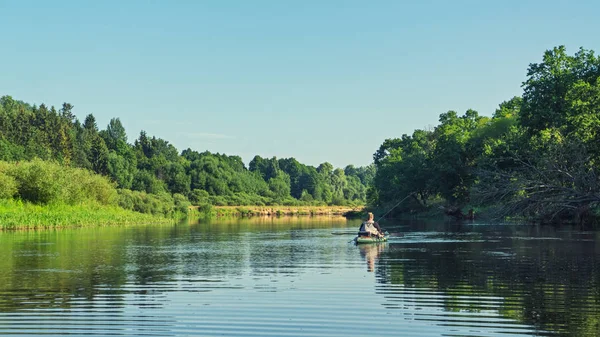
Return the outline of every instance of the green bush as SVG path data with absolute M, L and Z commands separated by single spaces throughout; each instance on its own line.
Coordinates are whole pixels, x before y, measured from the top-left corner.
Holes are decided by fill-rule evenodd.
M 63 168 L 65 185 L 64 186 L 64 199 L 70 204 L 75 204 L 83 200 L 92 200 L 104 205 L 116 205 L 118 200 L 118 195 L 115 187 L 115 183 L 111 182 L 108 178 L 83 169 L 67 168 Z
M 199 205 L 198 210 L 199 213 L 204 215 L 208 215 L 210 216 L 213 212 L 213 206 L 210 204 L 207 203 Z
M 209 194 L 207 191 L 199 189 L 195 189 L 189 193 L 188 196 L 189 199 L 192 204 L 197 206 L 201 204 L 206 203 L 209 201 Z
M 57 203 L 74 204 L 89 201 L 97 202 L 103 205 L 111 205 L 117 202 L 117 192 L 113 183 L 107 178 L 82 169 L 67 167 L 51 162 L 36 159 L 30 162 L 6 163 L 2 165 L 7 175 L 12 177 L 15 181 L 17 186 L 16 196 L 23 200 L 39 204 Z
M 151 214 L 165 216 L 172 216 L 178 210 L 177 207 L 181 209 L 186 209 L 186 211 L 181 213 L 186 214 L 188 206 L 190 205 L 184 195 L 176 194 L 179 203 L 176 205 L 174 198 L 167 193 L 161 193 L 156 195 L 138 191 L 134 191 L 123 189 L 118 190 L 119 196 L 118 205 L 123 208 L 141 213 Z
M 210 200 L 210 204 L 217 206 L 227 206 L 228 204 L 228 203 L 227 199 L 223 196 L 212 196 L 208 199 Z
M 58 202 L 61 198 L 61 194 L 64 183 L 58 170 L 52 164 L 46 163 L 40 160 L 35 160 L 31 162 L 24 162 L 15 164 L 8 173 L 17 181 L 18 189 L 18 197 L 23 200 L 41 204 L 46 204 L 52 202 Z
M 119 189 L 118 192 L 118 205 L 122 208 L 129 210 L 133 210 L 134 208 L 135 200 L 133 200 L 137 197 L 134 195 L 134 191 L 123 189 Z
M 175 211 L 175 205 L 173 197 L 169 194 L 165 192 L 154 195 L 155 194 L 148 194 L 147 197 L 149 198 L 151 206 L 151 212 L 152 214 L 168 216 L 172 215 Z
M 148 195 L 144 192 L 139 192 L 134 196 L 133 201 L 133 210 L 137 212 L 151 214 L 153 209 L 150 201 Z
M 187 214 L 191 205 L 190 201 L 183 195 L 181 194 L 177 194 L 177 193 L 173 195 L 173 197 L 175 208 L 178 212 L 183 214 Z
M 285 199 L 281 200 L 279 200 L 279 203 L 284 206 L 297 206 L 303 204 L 297 200 L 291 197 L 286 197 Z
M 346 206 L 348 204 L 347 200 L 342 197 L 334 197 L 331 204 L 333 205 L 342 206 Z
M 17 192 L 17 183 L 14 178 L 8 175 L 0 170 L 0 199 L 9 199 L 13 197 Z

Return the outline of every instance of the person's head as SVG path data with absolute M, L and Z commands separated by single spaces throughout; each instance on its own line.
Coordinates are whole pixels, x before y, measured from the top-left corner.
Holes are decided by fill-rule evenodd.
M 374 218 L 374 217 L 373 213 L 369 212 L 368 215 L 368 221 L 372 221 Z

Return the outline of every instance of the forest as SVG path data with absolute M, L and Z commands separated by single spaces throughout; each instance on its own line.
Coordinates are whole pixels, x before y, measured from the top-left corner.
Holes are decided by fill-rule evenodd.
M 595 222 L 600 215 L 600 188 L 598 166 L 600 157 L 600 58 L 592 51 L 581 48 L 570 56 L 563 45 L 544 52 L 542 62 L 529 64 L 522 94 L 502 102 L 489 118 L 469 109 L 460 115 L 456 110 L 442 113 L 436 126 L 384 141 L 373 155 L 373 164 L 363 167 L 349 165 L 342 169 L 325 162 L 316 167 L 303 164 L 292 158 L 263 158 L 257 155 L 246 166 L 239 156 L 197 151 L 188 148 L 180 152 L 169 142 L 143 132 L 131 143 L 119 118 L 112 118 L 105 129 L 99 129 L 93 114 L 87 114 L 82 124 L 74 114 L 72 105 L 66 102 L 59 108 L 31 105 L 8 96 L 0 97 L 0 162 L 0 198 L 42 203 L 67 199 L 68 194 L 55 192 L 54 196 L 46 198 L 24 188 L 31 172 L 17 167 L 19 162 L 28 162 L 40 172 L 56 171 L 55 166 L 90 171 L 102 176 L 113 186 L 116 203 L 123 208 L 144 213 L 170 213 L 173 209 L 183 211 L 190 205 L 366 205 L 373 209 L 388 210 L 393 208 L 395 214 L 420 214 L 440 210 L 461 219 L 471 209 L 477 214 L 498 219 L 517 218 L 543 222 Z
M 62 168 L 81 169 L 105 177 L 113 184 L 116 203 L 123 208 L 143 213 L 169 214 L 174 210 L 185 211 L 189 205 L 315 205 L 364 205 L 367 187 L 375 175 L 375 166 L 335 168 L 327 161 L 316 167 L 305 165 L 292 158 L 264 158 L 255 155 L 247 168 L 240 157 L 208 152 L 198 152 L 188 148 L 180 152 L 169 142 L 141 131 L 137 139 L 130 143 L 126 131 L 119 118 L 112 118 L 104 130 L 98 127 L 94 115 L 89 113 L 81 123 L 74 114 L 74 106 L 65 102 L 60 109 L 43 105 L 31 105 L 4 95 L 0 100 L 0 164 L 0 199 L 16 199 L 38 204 L 61 203 L 75 204 L 71 192 L 58 182 L 68 180 L 64 174 L 52 175 Z M 25 187 L 33 169 L 38 181 L 55 186 L 38 186 L 33 189 Z M 89 177 L 80 174 L 72 176 L 79 185 L 91 186 Z M 112 203 L 102 199 L 101 204 Z M 31 163 L 18 166 L 20 162 Z
M 412 134 L 385 140 L 373 156 L 376 174 L 367 197 L 370 204 L 384 209 L 391 207 L 407 195 L 410 199 L 394 209 L 396 213 L 417 213 L 439 208 L 459 218 L 470 208 L 496 219 L 517 218 L 546 223 L 572 222 L 579 223 L 593 223 L 600 217 L 600 185 L 598 180 L 600 157 L 600 58 L 592 51 L 581 48 L 573 55 L 568 54 L 563 45 L 544 52 L 542 62 L 529 64 L 521 96 L 511 98 L 501 103 L 491 117 L 482 116 L 477 111 L 468 110 L 461 114 L 455 111 L 440 114 L 438 125 L 428 130 L 415 130 Z

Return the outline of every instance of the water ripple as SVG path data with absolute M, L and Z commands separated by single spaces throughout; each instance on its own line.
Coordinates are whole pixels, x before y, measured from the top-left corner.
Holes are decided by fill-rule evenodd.
M 382 245 L 353 246 L 344 233 L 355 233 L 356 223 L 199 223 L 160 227 L 81 229 L 75 235 L 60 233 L 47 237 L 43 233 L 5 238 L 0 252 L 8 258 L 0 263 L 0 336 L 600 336 L 600 251 L 595 246 L 594 233 L 586 232 L 585 240 L 570 231 L 533 233 L 521 228 L 487 226 L 449 227 L 443 224 L 429 230 L 420 227 L 410 233 L 410 227 L 402 224 L 404 233 Z M 35 235 L 44 236 L 44 245 L 28 244 L 28 240 L 36 241 Z

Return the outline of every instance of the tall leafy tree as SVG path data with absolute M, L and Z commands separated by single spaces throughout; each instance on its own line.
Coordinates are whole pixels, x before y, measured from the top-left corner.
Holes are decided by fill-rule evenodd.
M 582 48 L 572 56 L 567 54 L 565 46 L 559 46 L 545 52 L 541 63 L 531 63 L 527 73 L 527 79 L 524 84 L 523 102 L 520 115 L 520 122 L 529 132 L 534 133 L 550 128 L 566 126 L 570 108 L 566 99 L 567 95 L 578 82 L 594 85 L 600 74 L 600 58 L 596 56 L 593 51 L 589 51 Z

